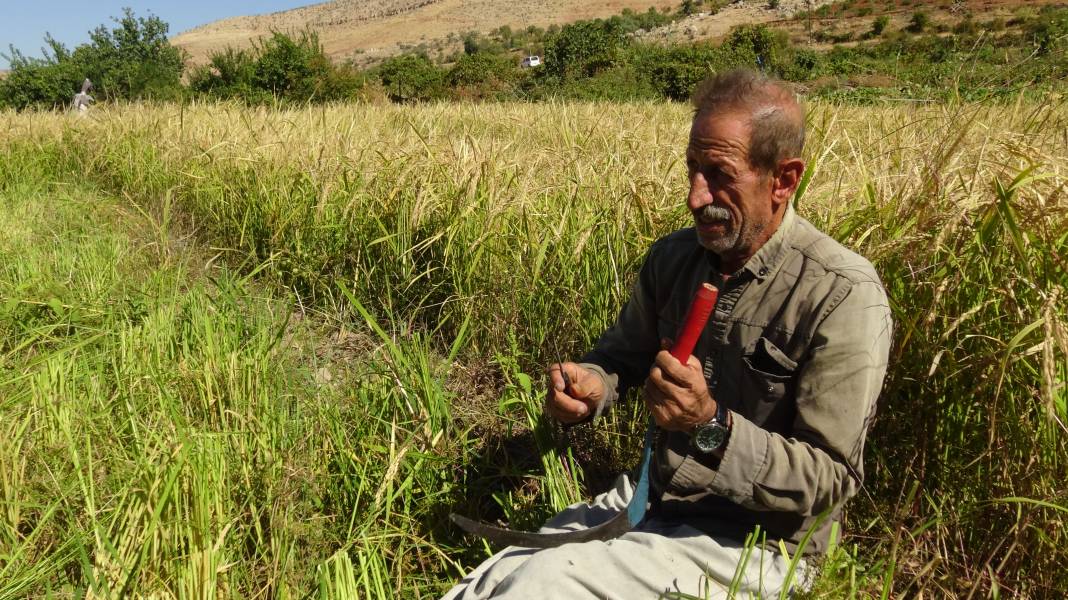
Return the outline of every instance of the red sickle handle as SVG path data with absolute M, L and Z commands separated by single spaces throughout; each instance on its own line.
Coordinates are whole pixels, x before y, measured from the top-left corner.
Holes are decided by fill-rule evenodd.
M 680 363 L 686 364 L 714 308 L 718 294 L 718 289 L 710 284 L 704 283 L 698 290 L 686 316 L 682 330 L 679 337 L 669 351 Z

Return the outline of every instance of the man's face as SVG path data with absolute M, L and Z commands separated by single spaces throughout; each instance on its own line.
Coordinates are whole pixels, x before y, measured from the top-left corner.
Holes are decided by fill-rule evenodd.
M 711 113 L 702 111 L 696 115 L 693 122 L 686 154 L 690 186 L 688 206 L 694 216 L 697 232 L 701 245 L 725 259 L 746 259 L 754 254 L 770 235 L 765 233 L 774 216 L 771 187 L 771 178 L 754 169 L 748 162 L 749 148 L 749 115 L 738 111 Z

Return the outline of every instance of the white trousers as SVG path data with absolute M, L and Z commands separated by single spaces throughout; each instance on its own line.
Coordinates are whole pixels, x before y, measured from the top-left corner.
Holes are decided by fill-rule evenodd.
M 444 600 L 552 598 L 573 599 L 652 599 L 679 592 L 707 599 L 780 597 L 789 572 L 789 561 L 779 553 L 755 545 L 748 553 L 743 544 L 730 539 L 710 536 L 692 527 L 648 519 L 637 528 L 613 540 L 568 544 L 544 550 L 509 547 L 486 560 L 445 595 Z M 577 504 L 569 507 L 548 521 L 540 531 L 549 532 L 586 528 L 605 521 L 626 506 L 633 492 L 633 483 L 624 475 L 617 480 L 613 489 L 595 498 L 593 504 Z M 804 581 L 802 560 L 791 580 Z

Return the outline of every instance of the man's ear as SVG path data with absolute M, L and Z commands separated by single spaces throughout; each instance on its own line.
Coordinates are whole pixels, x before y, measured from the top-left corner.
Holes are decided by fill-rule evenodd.
M 805 169 L 805 163 L 800 157 L 781 161 L 772 177 L 772 200 L 776 208 L 790 201 L 799 185 Z

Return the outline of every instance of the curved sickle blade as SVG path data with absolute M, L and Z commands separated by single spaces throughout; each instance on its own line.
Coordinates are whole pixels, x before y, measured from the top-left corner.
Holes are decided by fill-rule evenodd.
M 531 548 L 553 548 L 564 544 L 613 539 L 631 530 L 633 526 L 628 517 L 628 512 L 623 510 L 606 522 L 589 528 L 556 533 L 541 533 L 518 531 L 500 527 L 468 518 L 454 513 L 450 514 L 450 519 L 466 532 L 479 536 L 493 543 L 503 546 L 515 546 Z

